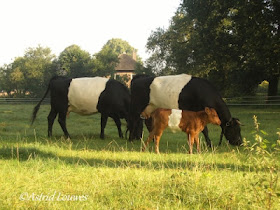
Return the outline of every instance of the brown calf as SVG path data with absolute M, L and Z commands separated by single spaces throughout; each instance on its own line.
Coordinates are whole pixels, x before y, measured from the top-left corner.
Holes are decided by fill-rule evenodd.
M 146 141 L 142 151 L 144 151 L 150 142 L 154 137 L 155 141 L 155 152 L 159 154 L 159 142 L 163 132 L 167 126 L 173 130 L 177 129 L 185 132 L 188 136 L 188 142 L 190 150 L 189 153 L 192 154 L 194 141 L 197 146 L 197 151 L 200 152 L 199 141 L 199 134 L 204 128 L 208 123 L 219 125 L 222 124 L 220 120 L 215 109 L 206 107 L 205 110 L 197 112 L 183 110 L 165 109 L 158 109 L 154 111 L 151 115 L 153 123 L 152 129 L 147 140 Z M 150 117 L 143 112 L 141 115 L 144 117 Z

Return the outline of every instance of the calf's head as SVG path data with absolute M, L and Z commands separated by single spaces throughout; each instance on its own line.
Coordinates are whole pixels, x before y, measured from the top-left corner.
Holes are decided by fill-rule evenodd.
M 215 109 L 206 107 L 205 110 L 206 113 L 208 117 L 209 122 L 216 125 L 220 125 L 221 123 L 221 122 L 217 113 Z

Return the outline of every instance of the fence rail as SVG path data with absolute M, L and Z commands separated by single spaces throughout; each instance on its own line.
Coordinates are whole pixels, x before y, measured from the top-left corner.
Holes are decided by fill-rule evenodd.
M 37 103 L 42 99 L 38 98 L 0 98 L 0 104 L 26 104 L 30 103 L 31 104 L 35 104 Z M 43 103 L 48 103 L 50 102 L 50 98 L 45 98 L 42 103 L 45 104 Z
M 227 105 L 238 106 L 280 106 L 280 96 L 245 96 L 247 97 L 242 97 L 226 98 L 224 99 L 227 104 Z
M 245 97 L 224 98 L 225 102 L 230 106 L 280 106 L 280 96 L 274 96 L 270 97 L 264 96 L 248 96 L 246 97 Z M 37 103 L 42 99 L 38 98 L 0 98 L 0 104 L 35 104 Z M 45 98 L 42 103 L 46 104 L 50 103 L 50 98 Z

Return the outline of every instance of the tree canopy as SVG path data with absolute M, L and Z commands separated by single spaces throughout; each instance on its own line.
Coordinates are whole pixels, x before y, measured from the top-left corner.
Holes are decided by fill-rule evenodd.
M 224 95 L 228 96 L 245 95 L 252 94 L 259 83 L 265 80 L 269 80 L 270 90 L 269 95 L 275 95 L 277 92 L 277 85 L 280 75 L 279 70 L 280 50 L 279 29 L 279 1 L 275 0 L 247 1 L 240 0 L 234 1 L 226 1 L 218 0 L 210 1 L 184 0 L 173 17 L 170 25 L 167 29 L 159 28 L 153 32 L 148 39 L 147 48 L 153 54 L 148 61 L 154 72 L 158 74 L 169 74 L 188 73 L 207 78 L 217 85 Z
M 94 73 L 94 65 L 90 54 L 82 49 L 78 46 L 76 45 L 72 45 L 64 49 L 64 51 L 60 53 L 57 63 L 59 68 L 61 72 L 60 73 L 67 76 L 72 77 L 77 77 L 92 76 Z
M 128 42 L 121 39 L 115 38 L 117 39 L 112 39 L 107 42 L 102 48 L 101 51 L 96 54 L 95 55 L 95 61 L 97 72 L 98 75 L 103 76 L 107 76 L 111 75 L 111 77 L 114 73 L 115 68 L 117 65 L 119 61 L 119 57 L 118 56 L 123 53 L 125 53 L 131 56 L 132 56 L 133 52 L 137 52 L 137 50 L 131 46 Z M 140 59 L 138 56 L 138 61 L 140 61 Z
M 10 64 L 0 67 L 0 90 L 7 92 L 10 97 L 23 97 L 27 96 L 36 97 L 41 96 L 46 89 L 50 78 L 55 75 L 61 75 L 73 78 L 77 77 L 96 76 L 112 76 L 115 72 L 115 68 L 119 61 L 118 57 L 122 52 L 132 56 L 133 52 L 138 51 L 127 42 L 120 39 L 110 39 L 97 54 L 91 56 L 89 52 L 83 50 L 77 45 L 72 45 L 67 47 L 60 53 L 58 57 L 51 53 L 50 48 L 46 47 L 46 48 L 39 46 L 35 48 L 28 48 L 23 57 L 18 57 Z M 138 56 L 138 67 L 142 66 L 140 58 Z
M 53 68 L 52 62 L 55 57 L 51 52 L 50 48 L 44 48 L 40 46 L 34 48 L 28 48 L 25 53 L 23 57 L 19 57 L 15 59 L 13 63 L 0 68 L 0 76 L 1 88 L 11 95 L 12 91 L 14 96 L 24 96 L 30 94 L 36 96 L 44 91 L 46 86 L 46 81 L 48 81 L 53 74 Z
M 280 0 L 261 0 L 257 1 L 241 0 L 232 1 L 216 0 L 182 0 L 168 27 L 155 29 L 148 38 L 146 47 L 151 54 L 143 67 L 141 59 L 137 56 L 137 66 L 135 72 L 140 73 L 163 75 L 186 73 L 206 78 L 213 82 L 225 97 L 253 94 L 260 83 L 265 80 L 269 81 L 268 95 L 272 96 L 277 94 L 280 75 L 279 63 L 280 59 L 280 38 L 279 34 Z M 77 45 L 72 45 L 65 48 L 57 58 L 48 47 L 28 48 L 23 56 L 17 58 L 10 64 L 0 67 L 0 88 L 12 96 L 39 96 L 45 89 L 52 75 L 63 75 L 71 77 L 96 76 L 112 76 L 119 61 L 119 55 L 125 53 L 132 56 L 133 52 L 138 52 L 128 42 L 121 39 L 110 39 L 99 52 L 93 55 L 82 49 Z

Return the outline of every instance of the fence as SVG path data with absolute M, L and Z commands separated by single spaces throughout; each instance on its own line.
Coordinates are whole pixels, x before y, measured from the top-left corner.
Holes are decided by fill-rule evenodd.
M 39 98 L 0 98 L 0 104 L 34 104 L 38 103 L 41 99 Z M 45 98 L 42 103 L 45 104 L 50 102 L 50 99 L 49 98 Z
M 245 96 L 247 97 L 242 97 L 226 98 L 224 99 L 227 104 L 227 105 L 234 106 L 280 106 L 280 96 Z
M 248 96 L 246 97 L 245 97 L 224 98 L 225 102 L 230 106 L 280 106 L 280 96 L 274 96 L 270 97 L 264 96 Z M 39 102 L 41 98 L 0 98 L 0 104 L 35 104 Z M 45 98 L 43 102 L 41 103 L 46 104 L 50 103 L 50 98 Z

